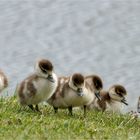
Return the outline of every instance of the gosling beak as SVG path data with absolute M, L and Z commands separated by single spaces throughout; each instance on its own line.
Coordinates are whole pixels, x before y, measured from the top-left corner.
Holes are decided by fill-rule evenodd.
M 100 94 L 99 93 L 101 92 L 97 91 L 96 90 L 95 95 L 99 101 L 100 100 L 101 100 Z
M 53 75 L 48 75 L 47 79 L 51 82 L 54 83 L 55 82 L 52 76 Z
M 82 88 L 78 88 L 77 93 L 78 96 L 82 97 L 84 95 L 83 92 Z
M 120 101 L 126 105 L 128 105 L 128 103 L 127 103 L 125 98 Z

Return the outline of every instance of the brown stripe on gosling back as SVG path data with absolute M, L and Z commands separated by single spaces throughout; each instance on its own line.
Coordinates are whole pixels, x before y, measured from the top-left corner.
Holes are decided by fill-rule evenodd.
M 67 77 L 61 76 L 63 77 L 59 77 L 58 82 L 58 83 L 57 87 L 55 91 L 51 97 L 52 100 L 54 100 L 58 97 L 57 96 L 61 95 L 60 96 L 64 97 L 64 93 L 63 88 L 66 86 L 64 85 L 68 83 L 68 80 L 66 83 L 66 80 L 70 79 Z M 62 83 L 61 80 L 64 80 Z
M 115 90 L 116 94 L 117 94 L 122 97 L 127 94 L 127 92 L 125 88 L 123 86 L 119 85 L 114 85 Z
M 33 80 L 36 81 L 38 80 L 38 76 L 34 74 L 32 75 L 31 75 L 21 83 L 19 88 L 18 93 L 21 98 L 24 98 L 24 94 L 28 94 L 27 93 L 23 93 L 23 91 L 25 87 L 25 86 L 27 82 L 27 90 L 30 92 L 28 93 L 29 97 L 30 97 L 34 95 L 35 95 L 36 91 L 36 89 L 33 84 Z
M 105 111 L 106 107 L 106 102 L 110 103 L 111 101 L 111 99 L 108 92 L 106 91 L 101 91 L 100 96 L 101 96 L 101 100 L 98 100 L 97 102 L 100 107 L 101 107 L 102 111 Z
M 24 99 L 25 97 L 23 92 L 25 84 L 25 81 L 23 81 L 20 85 L 18 90 L 18 94 L 20 98 Z
M 75 73 L 74 75 L 73 73 L 72 80 L 74 83 L 79 85 L 84 83 L 84 79 L 83 75 L 79 74 L 80 73 Z
M 53 70 L 53 66 L 51 62 L 49 60 L 43 59 L 39 61 L 39 67 L 42 69 L 52 71 Z
M 27 88 L 29 92 L 28 96 L 31 97 L 35 95 L 37 91 L 37 90 L 34 86 L 31 80 L 27 85 Z

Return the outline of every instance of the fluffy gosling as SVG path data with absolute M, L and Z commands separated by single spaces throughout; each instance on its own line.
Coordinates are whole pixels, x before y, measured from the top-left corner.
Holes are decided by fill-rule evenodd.
M 53 71 L 53 67 L 52 63 L 48 60 L 44 59 L 38 60 L 35 66 L 35 73 L 28 77 L 20 83 L 18 88 L 17 92 L 19 99 L 20 104 L 23 105 L 27 105 L 33 110 L 39 111 L 40 113 L 39 107 L 38 109 L 38 104 L 43 101 L 45 101 L 50 98 L 56 89 L 57 85 L 57 77 L 55 73 Z M 33 105 L 35 105 L 35 109 L 34 107 Z
M 96 99 L 94 103 L 94 107 L 93 108 L 98 110 L 107 111 L 117 112 L 121 112 L 122 104 L 122 103 L 126 105 L 128 105 L 127 101 L 126 101 L 125 97 L 127 94 L 127 92 L 125 88 L 121 85 L 114 85 L 107 91 L 103 91 L 105 90 L 100 91 L 100 95 L 101 99 L 99 100 L 100 99 Z
M 76 73 L 69 77 L 60 77 L 59 79 L 59 83 L 57 89 L 53 95 L 48 101 L 48 103 L 54 107 L 55 112 L 57 112 L 58 108 L 60 108 L 64 109 L 68 108 L 70 115 L 72 115 L 72 111 L 73 107 L 78 107 L 83 106 L 84 108 L 84 115 L 86 115 L 86 106 L 92 102 L 95 97 L 90 88 L 89 84 L 84 80 L 84 76 L 79 73 Z

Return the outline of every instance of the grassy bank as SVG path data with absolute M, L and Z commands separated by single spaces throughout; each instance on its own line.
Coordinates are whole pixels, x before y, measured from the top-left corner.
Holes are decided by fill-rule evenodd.
M 38 140 L 51 139 L 49 140 L 57 139 L 55 140 L 62 139 L 66 140 L 71 139 L 81 140 L 86 139 L 95 139 L 99 140 L 110 139 L 117 140 L 134 139 L 132 140 L 140 139 L 140 121 L 131 117 L 132 116 L 124 115 L 110 114 L 98 112 L 91 111 L 87 113 L 87 117 L 85 119 L 83 116 L 83 112 L 78 110 L 74 110 L 74 116 L 69 116 L 67 110 L 59 110 L 59 114 L 54 114 L 53 109 L 48 106 L 41 106 L 42 115 L 38 113 L 34 112 L 27 108 L 20 108 L 15 97 L 11 97 L 0 100 L 0 140 L 18 140 L 23 139 L 27 140 L 31 139 Z

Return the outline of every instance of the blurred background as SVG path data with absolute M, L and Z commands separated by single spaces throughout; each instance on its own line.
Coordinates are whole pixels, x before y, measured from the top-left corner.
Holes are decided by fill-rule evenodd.
M 132 0 L 78 0 L 29 0 L 0 0 L 0 67 L 5 73 L 9 77 L 10 83 L 8 90 L 8 94 L 12 96 L 17 84 L 34 71 L 34 67 L 35 61 L 39 58 L 46 58 L 51 60 L 54 65 L 55 71 L 59 76 L 64 75 L 69 75 L 75 72 L 80 72 L 85 75 L 90 74 L 97 74 L 101 76 L 103 80 L 105 89 L 107 89 L 113 84 L 121 84 L 125 86 L 128 92 L 128 99 L 129 105 L 125 110 L 127 111 L 131 109 L 136 110 L 137 101 L 140 94 L 139 90 L 140 86 L 140 1 L 136 0 L 132 1 Z

